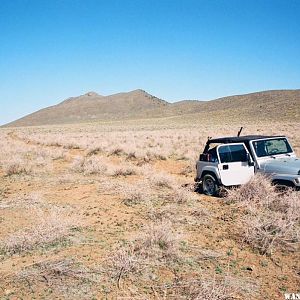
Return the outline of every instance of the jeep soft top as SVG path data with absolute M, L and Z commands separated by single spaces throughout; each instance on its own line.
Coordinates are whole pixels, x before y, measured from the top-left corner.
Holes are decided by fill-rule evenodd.
M 249 150 L 249 143 L 251 140 L 255 140 L 269 138 L 284 138 L 284 136 L 277 136 L 257 135 L 247 135 L 245 136 L 235 136 L 231 137 L 213 138 L 208 138 L 208 140 L 204 149 L 203 153 L 207 153 L 211 144 L 220 144 L 239 143 L 244 143 L 247 147 Z
M 243 136 L 231 136 L 219 138 L 208 138 L 206 145 L 204 149 L 203 153 L 207 152 L 208 149 L 210 144 L 222 144 L 241 143 L 245 143 L 246 145 L 249 144 L 250 141 L 255 140 L 271 138 L 282 138 L 285 136 L 279 135 L 245 135 Z

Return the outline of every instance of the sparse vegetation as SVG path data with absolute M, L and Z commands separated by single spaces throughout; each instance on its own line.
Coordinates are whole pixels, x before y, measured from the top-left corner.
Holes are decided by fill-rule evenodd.
M 234 295 L 236 291 L 233 287 L 229 285 L 226 279 L 216 280 L 215 278 L 213 279 L 191 280 L 183 282 L 173 284 L 169 289 L 165 288 L 165 290 L 169 290 L 168 294 L 171 299 L 171 297 L 187 299 L 212 300 L 223 300 L 234 299 Z
M 149 188 L 149 186 L 146 181 L 141 181 L 133 185 L 126 185 L 123 190 L 124 198 L 124 203 L 128 205 L 132 205 L 141 203 L 150 200 L 151 196 Z
M 115 168 L 112 172 L 112 176 L 125 176 L 136 175 L 137 173 L 135 169 L 131 167 L 128 167 L 124 166 L 126 167 L 121 167 Z
M 20 158 L 10 161 L 8 161 L 4 166 L 4 170 L 5 174 L 9 176 L 13 175 L 17 175 L 26 174 L 26 175 L 30 174 L 32 169 L 30 165 L 27 163 L 29 162 L 24 160 Z
M 165 258 L 176 257 L 179 246 L 179 236 L 175 233 L 171 223 L 166 221 L 164 221 L 156 224 L 150 224 L 143 234 L 138 238 L 137 243 L 139 251 L 142 252 L 144 257 L 156 256 L 159 251 L 159 256 L 161 256 Z
M 61 210 L 57 208 L 52 208 L 50 211 L 46 212 L 36 209 L 36 211 L 32 210 L 32 214 L 33 213 L 36 220 L 35 224 L 29 227 L 21 229 L 11 234 L 0 242 L 0 251 L 2 254 L 9 255 L 20 253 L 32 250 L 35 248 L 43 248 L 47 247 L 52 244 L 64 241 L 70 233 L 70 229 L 73 227 L 78 226 L 78 220 L 74 219 L 74 217 L 67 215 Z
M 194 193 L 193 193 L 185 188 L 181 187 L 176 187 L 173 191 L 170 197 L 170 201 L 171 200 L 179 204 L 188 202 L 190 200 L 195 200 L 197 199 Z
M 46 282 L 47 288 L 51 293 L 58 292 L 61 296 L 69 298 L 91 299 L 96 293 L 93 285 L 100 283 L 100 272 L 96 270 L 87 267 L 73 259 L 67 258 L 69 259 L 57 260 L 47 260 L 36 263 L 26 267 L 16 274 L 13 280 L 20 284 L 29 285 L 29 290 L 32 291 L 40 285 L 40 282 Z
M 87 158 L 83 157 L 76 157 L 73 162 L 71 168 L 73 170 L 77 172 L 82 173 L 85 175 L 98 174 L 102 174 L 107 170 L 107 166 L 106 165 L 102 160 L 97 157 L 93 156 Z
M 295 290 L 298 286 L 297 277 L 298 268 L 295 262 L 299 261 L 299 193 L 291 191 L 279 191 L 263 178 L 256 178 L 248 184 L 237 189 L 229 190 L 227 198 L 209 198 L 193 191 L 194 163 L 209 135 L 232 135 L 239 126 L 232 124 L 199 123 L 196 119 L 171 119 L 167 122 L 158 120 L 155 126 L 151 120 L 130 121 L 126 123 L 86 124 L 67 126 L 20 128 L 11 130 L 1 129 L 0 134 L 0 270 L 0 297 L 32 298 L 113 299 L 120 297 L 151 299 L 236 299 L 246 297 L 253 300 L 267 294 L 273 299 L 277 299 L 279 289 Z M 283 126 L 275 124 L 272 129 L 261 124 L 249 124 L 245 133 L 288 134 L 299 155 L 299 137 L 295 132 L 297 124 L 287 123 Z M 20 159 L 20 170 L 7 173 L 9 164 Z M 29 169 L 23 172 L 22 167 Z
M 175 184 L 174 179 L 167 174 L 163 173 L 159 173 L 161 174 L 150 174 L 149 179 L 150 181 L 155 187 L 160 188 L 167 188 L 171 189 L 176 186 L 176 182 Z

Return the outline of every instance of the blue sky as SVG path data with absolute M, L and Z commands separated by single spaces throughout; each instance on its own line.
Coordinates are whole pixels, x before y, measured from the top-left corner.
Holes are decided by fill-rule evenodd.
M 291 89 L 300 88 L 300 0 L 266 0 L 262 1 L 226 0 L 106 0 L 50 0 L 0 0 L 0 124 L 7 122 L 44 107 L 55 104 L 70 96 L 80 95 L 88 91 L 95 91 L 103 95 L 140 88 L 169 101 L 185 99 L 195 99 L 206 100 L 229 95 L 272 89 Z

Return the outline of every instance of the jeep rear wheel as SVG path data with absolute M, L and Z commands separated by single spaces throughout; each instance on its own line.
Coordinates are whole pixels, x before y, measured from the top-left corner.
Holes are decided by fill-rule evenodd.
M 218 183 L 216 179 L 213 175 L 207 174 L 203 176 L 202 183 L 202 189 L 204 194 L 210 196 L 214 196 L 218 194 L 219 187 Z

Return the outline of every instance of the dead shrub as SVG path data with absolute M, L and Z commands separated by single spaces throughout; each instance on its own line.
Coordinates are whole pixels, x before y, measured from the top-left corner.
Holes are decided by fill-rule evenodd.
M 153 151 L 147 151 L 146 156 L 146 157 L 152 161 L 161 160 L 167 160 L 167 159 L 166 155 L 164 155 L 161 153 Z
M 57 293 L 64 298 L 68 298 L 72 297 L 74 299 L 80 297 L 80 299 L 91 299 L 95 294 L 94 285 L 100 282 L 100 274 L 98 270 L 85 267 L 83 264 L 73 259 L 64 259 L 62 260 L 48 260 L 36 263 L 26 267 L 16 274 L 14 282 L 19 283 L 23 282 L 30 286 L 31 292 L 43 284 L 44 284 L 55 293 Z
M 149 192 L 149 187 L 147 183 L 148 182 L 142 181 L 132 185 L 134 184 L 129 184 L 123 187 L 124 200 L 123 200 L 126 205 L 133 205 L 141 203 L 149 200 L 151 196 Z
M 84 170 L 84 166 L 85 158 L 78 156 L 76 157 L 75 157 L 71 165 L 71 169 L 76 172 L 82 173 Z
M 175 187 L 169 197 L 170 200 L 179 204 L 186 203 L 189 201 L 193 201 L 197 200 L 197 199 L 196 195 L 192 192 L 183 187 Z
M 171 223 L 165 222 L 154 224 L 146 228 L 144 233 L 139 235 L 133 242 L 120 248 L 106 260 L 106 269 L 117 282 L 117 286 L 120 288 L 121 279 L 130 275 L 149 271 L 149 268 L 163 264 L 166 261 L 177 258 L 177 252 L 179 248 L 179 239 L 172 228 Z
M 107 166 L 100 158 L 93 156 L 87 158 L 81 157 L 76 157 L 73 162 L 70 168 L 76 172 L 82 173 L 85 175 L 99 174 L 103 174 L 107 170 Z
M 178 252 L 179 239 L 179 235 L 175 233 L 173 228 L 171 222 L 162 221 L 162 222 L 152 224 L 146 228 L 144 233 L 139 236 L 136 241 L 136 246 L 140 254 L 145 258 L 159 257 L 166 258 L 173 258 L 177 256 Z
M 134 152 L 129 152 L 127 155 L 126 160 L 136 160 L 137 158 L 136 153 Z
M 175 183 L 172 177 L 167 174 L 163 173 L 157 173 L 149 176 L 149 177 L 151 184 L 157 187 L 162 188 L 167 188 L 172 189 L 175 185 Z
M 20 158 L 18 159 L 12 160 L 5 163 L 4 166 L 4 171 L 7 176 L 18 175 L 24 174 L 27 175 L 31 173 L 32 171 L 32 166 L 25 160 Z
M 66 150 L 60 149 L 56 149 L 54 150 L 49 153 L 52 159 L 54 160 L 65 159 L 66 155 L 66 151 L 65 153 Z
M 275 188 L 268 179 L 259 174 L 246 184 L 239 188 L 228 191 L 227 201 L 236 203 L 239 208 L 245 210 L 245 213 L 241 213 L 241 217 L 239 229 L 243 240 L 250 244 L 253 248 L 257 249 L 263 254 L 271 255 L 275 250 L 280 249 L 286 251 L 292 250 L 299 246 L 300 238 L 300 210 L 299 195 L 297 191 L 288 190 L 282 193 Z
M 121 176 L 125 176 L 125 177 L 127 176 L 136 175 L 137 173 L 135 169 L 131 167 L 128 167 L 124 166 L 126 167 L 121 167 L 115 168 L 112 172 L 112 176 L 116 177 Z
M 288 216 L 286 216 L 279 212 L 275 212 L 271 210 L 267 211 L 259 211 L 259 209 L 256 213 L 245 217 L 243 220 L 243 239 L 253 247 L 259 250 L 262 254 L 266 254 L 271 255 L 275 249 L 281 248 L 284 250 L 294 250 L 296 245 L 298 247 L 300 240 L 300 230 L 299 225 L 295 219 Z
M 256 175 L 252 177 L 250 181 L 242 185 L 238 188 L 231 189 L 227 190 L 227 195 L 226 199 L 230 202 L 245 203 L 252 202 L 258 203 L 267 202 L 273 198 L 275 191 L 275 187 L 271 184 L 270 180 L 265 177 L 265 176 L 260 174 L 256 174 Z
M 69 149 L 80 149 L 80 145 L 79 145 L 74 142 L 66 142 L 63 146 L 64 148 Z
M 114 156 L 112 155 L 116 156 L 120 156 L 126 153 L 124 151 L 122 148 L 118 147 L 117 147 L 113 149 L 112 149 L 109 154 L 109 156 Z
M 86 155 L 87 156 L 92 156 L 97 154 L 103 152 L 103 149 L 101 147 L 97 146 L 96 147 L 88 149 L 88 151 Z
M 122 248 L 116 251 L 116 253 L 109 257 L 107 260 L 108 271 L 111 277 L 115 279 L 117 281 L 117 285 L 120 289 L 120 283 L 121 279 L 127 276 L 132 273 L 138 272 L 141 268 L 141 259 L 132 246 L 130 246 L 126 248 Z
M 29 209 L 33 209 L 37 207 L 46 206 L 47 206 L 47 203 L 42 199 L 40 194 L 38 193 L 30 193 L 32 194 L 16 197 L 10 198 L 5 201 L 1 201 L 0 205 L 0 209 L 20 208 Z
M 204 278 L 200 280 L 183 280 L 170 285 L 164 287 L 160 287 L 160 291 L 162 292 L 170 298 L 179 299 L 204 300 L 224 300 L 235 299 L 236 289 L 231 286 L 227 283 L 226 278 L 217 279 L 215 278 Z
M 290 189 L 282 193 L 277 193 L 276 197 L 273 201 L 269 203 L 269 209 L 280 212 L 284 214 L 289 218 L 293 218 L 295 221 L 299 221 L 300 223 L 300 197 L 299 192 Z
M 79 225 L 75 217 L 70 216 L 65 214 L 61 209 L 57 208 L 52 208 L 49 212 L 45 212 L 40 210 L 33 211 L 36 215 L 37 223 L 31 226 L 32 227 L 25 228 L 11 234 L 5 239 L 0 243 L 0 251 L 5 254 L 10 255 L 17 253 L 26 252 L 32 250 L 36 248 L 44 248 L 52 244 L 63 241 L 67 238 L 70 233 L 70 229 Z

